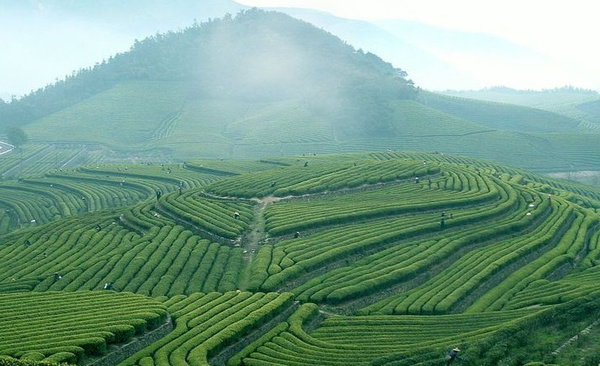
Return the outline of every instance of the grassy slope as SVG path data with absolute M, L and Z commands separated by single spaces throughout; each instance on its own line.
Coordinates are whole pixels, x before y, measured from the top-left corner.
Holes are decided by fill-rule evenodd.
M 27 132 L 33 140 L 88 142 L 101 142 L 119 148 L 143 147 L 144 142 L 153 139 L 155 131 L 160 130 L 160 125 L 178 112 L 184 99 L 185 84 L 166 82 L 133 82 L 120 84 L 109 90 L 98 94 L 91 98 L 42 119 L 27 128 Z
M 579 122 L 571 118 L 541 110 L 532 108 L 508 104 L 470 100 L 462 98 L 444 96 L 439 94 L 427 93 L 421 93 L 421 99 L 423 103 L 433 108 L 441 110 L 449 114 L 482 124 L 491 128 L 519 132 L 539 132 L 543 133 L 558 132 L 567 132 L 577 128 Z
M 600 96 L 596 94 L 564 91 L 560 92 L 514 91 L 490 90 L 480 90 L 476 91 L 446 91 L 441 93 L 458 97 L 488 101 L 526 106 L 549 110 L 558 105 L 569 105 L 582 103 L 600 99 Z
M 25 129 L 33 140 L 105 144 L 114 149 L 127 151 L 165 149 L 176 159 L 189 159 L 202 157 L 217 158 L 254 158 L 266 156 L 370 150 L 422 150 L 461 154 L 488 159 L 537 170 L 561 170 L 575 166 L 581 169 L 593 169 L 600 161 L 600 153 L 592 135 L 572 133 L 580 123 L 576 120 L 545 111 L 524 107 L 454 98 L 423 92 L 419 100 L 391 100 L 389 105 L 394 114 L 394 125 L 385 137 L 364 137 L 358 133 L 344 133 L 344 127 L 314 112 L 300 99 L 285 99 L 271 103 L 218 99 L 198 99 L 189 93 L 189 84 L 182 82 L 138 82 L 121 84 L 92 98 L 40 120 Z
M 549 91 L 545 92 L 529 91 L 478 90 L 480 91 L 447 91 L 442 93 L 446 95 L 492 102 L 503 103 L 525 106 L 544 110 L 564 115 L 573 118 L 596 124 L 600 123 L 600 115 L 597 111 L 597 107 L 600 103 L 600 95 L 588 92 L 581 92 L 565 90 Z M 592 126 L 592 131 L 598 128 L 597 126 Z

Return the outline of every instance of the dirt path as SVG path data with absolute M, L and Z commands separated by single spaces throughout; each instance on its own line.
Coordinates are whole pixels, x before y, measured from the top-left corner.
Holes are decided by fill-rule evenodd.
M 244 270 L 240 282 L 240 288 L 244 289 L 246 288 L 251 277 L 251 272 L 252 264 L 260 245 L 266 243 L 268 240 L 268 236 L 265 230 L 265 221 L 264 212 L 269 204 L 282 200 L 282 198 L 270 196 L 259 199 L 257 198 L 251 199 L 257 203 L 253 215 L 253 219 L 249 226 L 250 227 L 249 231 L 240 238 L 238 243 L 244 250 L 243 258 L 244 262 Z
M 238 283 L 240 289 L 247 289 L 252 275 L 252 264 L 261 244 L 265 244 L 269 242 L 269 237 L 265 230 L 265 219 L 264 214 L 269 204 L 285 200 L 302 199 L 317 197 L 330 197 L 333 195 L 340 195 L 377 189 L 390 185 L 412 181 L 412 178 L 372 184 L 365 184 L 358 187 L 348 188 L 344 188 L 333 191 L 327 191 L 294 196 L 293 195 L 282 197 L 268 196 L 261 198 L 243 198 L 224 196 L 220 196 L 204 192 L 203 194 L 207 197 L 219 199 L 232 200 L 252 201 L 257 203 L 254 209 L 252 221 L 249 224 L 249 230 L 233 242 L 234 246 L 243 248 L 243 269 Z M 438 174 L 436 174 L 424 177 L 434 177 Z

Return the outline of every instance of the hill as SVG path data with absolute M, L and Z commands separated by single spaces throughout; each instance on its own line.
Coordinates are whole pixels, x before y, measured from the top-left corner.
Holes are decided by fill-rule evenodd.
M 581 121 L 585 121 L 590 128 L 595 129 L 600 128 L 600 115 L 598 111 L 598 106 L 600 103 L 600 94 L 595 91 L 568 87 L 546 90 L 537 91 L 533 90 L 517 90 L 505 87 L 496 87 L 479 90 L 467 91 L 444 91 L 443 94 L 460 97 L 502 103 L 506 103 L 536 108 L 564 115 Z
M 418 90 L 403 70 L 395 68 L 375 55 L 356 50 L 332 35 L 286 15 L 253 9 L 231 17 L 193 25 L 182 31 L 157 35 L 135 43 L 131 50 L 16 101 L 0 105 L 0 126 L 21 125 L 34 143 L 100 146 L 113 151 L 110 155 L 168 161 L 183 161 L 198 157 L 246 158 L 309 153 L 324 153 L 369 150 L 422 150 L 461 154 L 496 160 L 539 171 L 593 170 L 597 168 L 599 151 L 594 141 L 595 130 L 573 118 L 536 109 L 446 97 Z
M 94 165 L 74 170 L 54 170 L 42 176 L 0 183 L 0 307 L 11 325 L 0 327 L 0 354 L 27 360 L 88 363 L 106 355 L 116 364 L 273 365 L 351 364 L 356 365 L 425 365 L 442 363 L 447 350 L 459 346 L 465 365 L 540 362 L 574 366 L 598 363 L 597 320 L 600 313 L 598 274 L 600 235 L 600 192 L 597 188 L 542 177 L 516 168 L 465 157 L 430 153 L 375 152 L 371 153 L 281 157 L 261 161 L 199 160 L 177 165 L 153 164 Z M 119 347 L 134 336 L 152 341 L 129 352 Z M 153 337 L 155 329 L 173 324 L 174 330 Z M 579 342 L 568 341 L 577 334 Z
M 182 32 L 158 35 L 136 43 L 128 53 L 121 54 L 91 70 L 84 70 L 62 82 L 30 95 L 15 103 L 4 106 L 3 123 L 28 124 L 44 116 L 73 105 L 121 83 L 134 80 L 173 81 L 183 88 L 187 99 L 226 99 L 267 103 L 294 98 L 302 98 L 315 109 L 321 109 L 338 114 L 346 110 L 360 111 L 363 104 L 378 102 L 386 93 L 402 99 L 415 94 L 412 85 L 405 80 L 401 70 L 397 70 L 374 55 L 357 52 L 331 35 L 284 15 L 251 10 L 239 14 L 236 19 L 226 18 L 193 26 Z M 186 102 L 178 95 L 180 103 Z M 361 118 L 348 113 L 354 119 Z

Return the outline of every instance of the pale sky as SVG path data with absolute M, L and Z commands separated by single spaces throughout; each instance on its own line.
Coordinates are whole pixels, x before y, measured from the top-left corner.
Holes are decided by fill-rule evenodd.
M 341 17 L 366 20 L 400 19 L 417 21 L 432 25 L 465 31 L 492 34 L 528 48 L 554 60 L 552 65 L 539 65 L 539 69 L 549 70 L 546 78 L 530 88 L 552 84 L 569 85 L 600 90 L 600 49 L 597 45 L 600 32 L 600 3 L 595 0 L 421 0 L 238 0 L 237 2 L 248 6 L 265 7 L 293 7 L 318 9 Z M 456 62 L 467 62 L 466 58 L 455 55 L 445 55 L 450 61 L 453 57 Z M 531 67 L 536 67 L 531 65 L 522 72 L 531 74 Z M 481 68 L 481 62 L 472 66 Z M 520 70 L 512 68 L 517 75 Z M 541 71 L 538 78 L 543 78 Z M 529 84 L 536 84 L 532 79 Z

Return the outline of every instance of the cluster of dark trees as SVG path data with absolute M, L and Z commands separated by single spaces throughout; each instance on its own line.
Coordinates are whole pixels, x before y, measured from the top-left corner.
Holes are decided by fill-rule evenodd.
M 119 83 L 131 80 L 180 80 L 190 82 L 190 98 L 213 97 L 265 102 L 286 98 L 300 98 L 315 112 L 345 124 L 365 125 L 367 130 L 379 131 L 391 122 L 392 112 L 388 105 L 390 99 L 415 98 L 417 90 L 404 72 L 385 62 L 375 55 L 356 50 L 338 38 L 309 24 L 280 13 L 250 9 L 238 14 L 193 25 L 181 31 L 155 35 L 134 43 L 130 51 L 116 55 L 91 67 L 74 72 L 64 79 L 8 103 L 0 103 L 0 124 L 21 126 L 86 99 Z
M 13 126 L 9 126 L 4 130 L 8 142 L 16 147 L 19 147 L 28 141 L 28 137 L 27 135 L 21 128 Z

